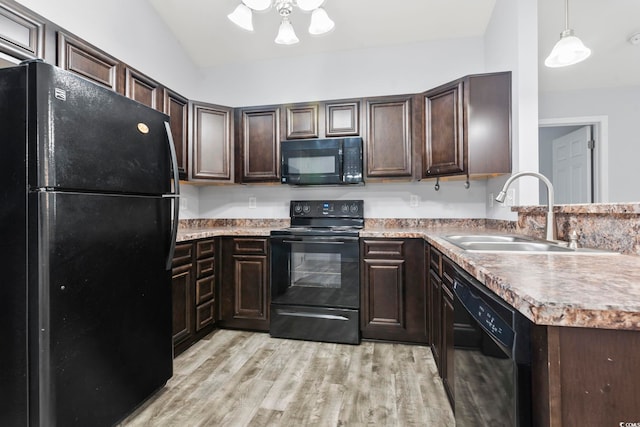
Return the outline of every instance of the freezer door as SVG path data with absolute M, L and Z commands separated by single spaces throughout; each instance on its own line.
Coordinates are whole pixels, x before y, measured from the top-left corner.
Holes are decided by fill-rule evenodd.
M 171 166 L 167 134 L 164 123 L 169 117 L 141 104 L 46 63 L 29 63 L 28 68 L 29 90 L 29 111 L 30 159 L 37 160 L 31 164 L 30 188 L 46 188 L 56 189 L 145 194 L 168 193 L 171 179 Z
M 32 378 L 32 410 L 38 409 L 39 425 L 64 426 L 106 426 L 114 424 L 165 383 L 172 373 L 171 277 L 165 266 L 169 242 L 170 200 L 161 198 L 43 192 L 34 195 L 40 211 L 39 221 L 40 235 L 36 265 L 40 268 L 30 301 L 34 321 L 32 332 L 38 352 L 32 352 L 32 373 L 37 373 L 37 378 Z

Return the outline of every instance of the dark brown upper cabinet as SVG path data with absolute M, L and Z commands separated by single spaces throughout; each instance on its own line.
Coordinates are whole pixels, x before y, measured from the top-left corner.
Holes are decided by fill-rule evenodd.
M 169 89 L 165 88 L 163 92 L 163 112 L 170 116 L 170 126 L 175 147 L 178 165 L 179 178 L 185 181 L 188 177 L 188 164 L 189 160 L 188 151 L 188 133 L 189 113 L 188 100 L 180 95 L 174 92 Z
M 328 102 L 324 103 L 325 109 L 325 122 L 326 137 L 355 136 L 360 135 L 360 101 L 338 101 L 336 102 Z
M 280 106 L 265 106 L 236 109 L 235 114 L 236 141 L 235 148 L 235 174 L 237 183 L 280 182 Z
M 428 91 L 423 94 L 424 106 L 424 124 L 423 169 L 422 178 L 458 175 L 467 175 L 471 177 L 483 177 L 511 172 L 511 72 L 502 72 L 468 76 Z
M 283 139 L 297 139 L 316 138 L 319 136 L 318 125 L 318 104 L 304 104 L 298 105 L 286 106 L 286 121 L 285 125 L 286 133 Z
M 7 5 L 0 4 L 0 51 L 18 60 L 23 60 L 37 58 L 42 58 L 44 54 L 44 22 L 40 20 L 35 16 L 25 11 L 12 8 Z
M 366 99 L 367 123 L 366 150 L 366 177 L 371 178 L 400 178 L 412 176 L 412 136 L 411 95 L 376 98 Z
M 93 82 L 121 93 L 124 92 L 119 88 L 118 77 L 121 67 L 119 61 L 96 48 L 81 40 L 59 30 L 58 35 L 58 56 L 57 65 L 61 68 L 68 70 L 88 79 Z
M 193 135 L 191 149 L 192 164 L 190 170 L 190 180 L 230 181 L 232 176 L 231 152 L 232 142 L 232 128 L 233 112 L 232 108 L 202 103 L 193 103 Z
M 161 92 L 162 92 L 162 88 L 159 83 L 158 83 L 146 76 L 126 66 L 125 73 L 125 94 L 126 96 L 154 109 L 162 111 L 163 109 L 162 103 L 163 99 Z

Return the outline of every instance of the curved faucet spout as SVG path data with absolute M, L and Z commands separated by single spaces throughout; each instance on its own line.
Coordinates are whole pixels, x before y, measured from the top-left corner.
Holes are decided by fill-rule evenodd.
M 552 241 L 557 239 L 557 231 L 555 222 L 553 209 L 554 203 L 554 192 L 552 183 L 548 178 L 538 172 L 530 171 L 523 171 L 514 174 L 506 181 L 502 189 L 497 196 L 495 200 L 501 203 L 505 201 L 507 191 L 512 182 L 523 176 L 533 176 L 544 182 L 547 188 L 548 201 L 546 227 L 546 239 Z

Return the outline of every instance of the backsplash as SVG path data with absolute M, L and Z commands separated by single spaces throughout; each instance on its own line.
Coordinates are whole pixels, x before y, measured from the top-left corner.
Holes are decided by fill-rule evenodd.
M 604 249 L 631 255 L 640 255 L 640 203 L 561 205 L 554 207 L 558 232 L 558 239 L 567 241 L 570 231 L 575 230 L 578 236 L 578 245 L 582 247 Z M 426 218 L 365 218 L 365 228 L 386 228 L 390 229 L 407 228 L 422 228 L 427 229 L 448 228 L 489 229 L 507 233 L 518 233 L 540 238 L 545 238 L 546 207 L 541 206 L 512 207 L 518 214 L 518 221 L 488 219 Z M 241 218 L 237 219 L 182 219 L 179 224 L 181 229 L 193 229 L 227 227 L 285 228 L 290 225 L 289 219 L 267 218 Z
M 610 250 L 631 255 L 640 255 L 640 203 L 619 203 L 613 204 L 559 205 L 554 207 L 559 240 L 568 240 L 568 235 L 574 229 L 578 236 L 578 246 L 583 247 Z M 538 206 L 512 207 L 512 210 L 519 213 L 515 232 L 541 238 L 545 236 L 544 231 L 546 215 L 546 207 Z

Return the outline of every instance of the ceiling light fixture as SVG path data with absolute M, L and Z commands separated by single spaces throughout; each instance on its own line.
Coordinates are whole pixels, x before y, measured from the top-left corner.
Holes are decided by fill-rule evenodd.
M 333 29 L 335 25 L 324 9 L 320 7 L 324 2 L 324 0 L 242 0 L 242 3 L 236 7 L 234 11 L 228 15 L 228 18 L 238 26 L 248 31 L 253 31 L 252 15 L 252 11 L 263 11 L 273 6 L 281 17 L 281 23 L 274 43 L 288 45 L 295 44 L 299 42 L 289 18 L 293 10 L 294 6 L 305 12 L 311 12 L 311 21 L 308 30 L 310 34 L 315 35 L 325 34 Z
M 565 0 L 565 30 L 561 32 L 560 39 L 555 45 L 551 52 L 545 61 L 545 65 L 552 68 L 568 66 L 578 63 L 588 58 L 591 54 L 591 50 L 585 46 L 579 38 L 574 35 L 574 30 L 569 28 L 568 16 L 569 12 L 568 7 L 568 0 Z

